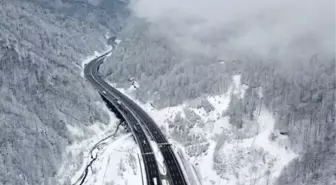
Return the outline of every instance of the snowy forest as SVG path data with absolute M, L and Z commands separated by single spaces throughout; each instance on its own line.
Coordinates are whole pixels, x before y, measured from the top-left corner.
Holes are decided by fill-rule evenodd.
M 286 135 L 290 140 L 291 149 L 301 155 L 285 168 L 277 182 L 278 185 L 288 184 L 335 184 L 336 137 L 335 132 L 336 79 L 335 72 L 335 43 L 331 44 L 327 50 L 321 50 L 319 41 L 303 37 L 294 39 L 289 46 L 282 57 L 275 50 L 273 55 L 263 57 L 253 54 L 240 53 L 226 58 L 221 54 L 212 55 L 202 52 L 190 52 L 182 47 L 183 43 L 175 42 L 174 39 L 181 41 L 187 33 L 181 33 L 184 29 L 176 31 L 177 38 L 171 37 L 170 32 L 162 29 L 170 27 L 163 20 L 152 23 L 150 18 L 146 19 L 131 17 L 128 24 L 120 34 L 123 41 L 118 47 L 113 56 L 100 69 L 107 79 L 116 83 L 119 87 L 128 88 L 130 84 L 130 79 L 134 79 L 141 87 L 134 92 L 137 98 L 144 102 L 151 101 L 158 107 L 174 106 L 183 103 L 187 100 L 192 100 L 206 96 L 223 94 L 228 90 L 233 75 L 240 74 L 242 78 L 242 83 L 248 86 L 243 100 L 232 97 L 228 112 L 223 114 L 230 116 L 230 122 L 240 128 L 244 123 L 243 118 L 253 119 L 254 112 L 262 106 L 266 106 L 276 118 L 276 127 L 282 135 Z M 218 46 L 218 40 L 226 41 L 228 36 L 218 31 L 207 38 L 193 38 L 203 44 L 205 49 Z M 173 124 L 177 124 L 182 130 L 186 130 L 180 117 L 177 117 Z M 336 35 L 332 34 L 327 39 L 334 40 Z M 334 25 L 333 20 L 328 20 L 328 26 Z
M 108 115 L 96 105 L 102 100 L 89 84 L 81 75 L 82 70 L 81 62 L 96 51 L 103 51 L 106 47 L 107 37 L 117 35 L 122 41 L 110 57 L 99 68 L 104 78 L 121 88 L 129 88 L 133 80 L 139 84 L 139 88 L 133 92 L 136 98 L 143 103 L 151 102 L 158 109 L 184 104 L 191 106 L 183 109 L 185 118 L 180 113 L 166 124 L 173 130 L 172 136 L 178 143 L 191 145 L 185 149 L 188 155 L 195 156 L 205 153 L 209 147 L 206 140 L 189 132 L 190 128 L 196 125 L 201 128 L 208 126 L 192 109 L 200 105 L 208 113 L 215 109 L 205 98 L 210 96 L 221 95 L 229 91 L 233 76 L 240 75 L 242 84 L 248 87 L 242 99 L 232 95 L 227 109 L 218 118 L 229 116 L 228 121 L 240 132 L 244 132 L 245 126 L 253 122 L 260 111 L 261 107 L 266 107 L 276 119 L 275 126 L 280 135 L 288 136 L 290 143 L 289 148 L 299 155 L 281 173 L 275 184 L 280 185 L 334 185 L 336 181 L 336 141 L 335 108 L 336 104 L 335 27 L 334 2 L 327 0 L 322 3 L 309 0 L 303 5 L 294 1 L 284 0 L 284 6 L 280 3 L 271 6 L 269 1 L 257 0 L 253 6 L 239 0 L 233 6 L 240 10 L 234 11 L 217 1 L 205 4 L 200 1 L 182 6 L 179 0 L 172 0 L 168 2 L 143 0 L 139 4 L 122 0 L 0 0 L 0 7 L 0 129 L 0 184 L 7 185 L 35 184 L 52 185 L 57 184 L 57 172 L 65 158 L 64 150 L 76 141 L 82 139 L 71 135 L 68 126 L 75 126 L 85 131 L 86 127 L 98 122 L 108 123 Z M 219 137 L 216 150 L 224 146 L 225 137 Z M 174 8 L 188 13 L 173 12 Z M 207 7 L 214 11 L 200 11 Z M 77 156 L 70 156 L 72 160 L 77 160 Z M 265 7 L 265 11 L 256 7 Z
M 142 20 L 130 18 L 129 23 L 122 31 L 120 35 L 123 41 L 118 47 L 114 54 L 103 66 L 100 70 L 110 80 L 116 82 L 122 87 L 126 87 L 130 85 L 129 80 L 133 78 L 141 84 L 141 90 L 136 92 L 139 99 L 143 101 L 153 100 L 158 107 L 162 107 L 175 105 L 187 99 L 193 99 L 205 94 L 216 94 L 226 92 L 231 79 L 230 74 L 235 73 L 224 66 L 218 59 L 207 56 L 199 55 L 189 55 L 168 44 L 169 40 L 159 35 L 159 33 L 155 33 L 155 29 L 149 29 L 149 25 Z
M 68 125 L 77 126 L 83 129 L 87 126 L 99 121 L 107 123 L 109 117 L 93 102 L 100 100 L 99 96 L 90 89 L 88 84 L 81 76 L 81 61 L 96 50 L 104 50 L 105 44 L 104 34 L 116 32 L 122 25 L 122 17 L 127 16 L 127 10 L 122 9 L 124 4 L 106 1 L 106 5 L 121 10 L 117 12 L 93 6 L 85 1 L 13 0 L 0 1 L 0 105 L 0 185 L 45 184 L 57 184 L 55 177 L 57 171 L 64 158 L 64 149 L 78 138 L 73 137 L 67 129 Z

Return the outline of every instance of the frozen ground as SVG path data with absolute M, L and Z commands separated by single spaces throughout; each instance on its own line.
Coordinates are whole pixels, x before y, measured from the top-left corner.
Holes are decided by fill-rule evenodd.
M 114 135 L 117 126 L 117 124 L 119 121 L 112 112 L 109 111 L 104 104 L 96 102 L 103 108 L 102 109 L 108 113 L 110 119 L 109 124 L 95 123 L 84 130 L 74 127 L 68 127 L 76 141 L 66 149 L 65 155 L 68 160 L 64 162 L 62 167 L 57 174 L 60 184 L 65 184 L 74 183 L 74 179 L 78 179 L 80 175 L 84 170 L 86 166 L 91 160 L 90 150 L 101 140 L 109 136 L 113 135 L 113 137 L 109 138 L 106 142 L 112 142 L 124 131 L 121 127 L 118 132 Z
M 139 156 L 140 154 L 138 148 L 130 134 L 125 135 L 121 136 L 116 140 L 107 144 L 107 146 L 102 149 L 97 153 L 98 157 L 92 166 L 92 168 L 90 171 L 88 180 L 82 185 L 101 185 L 124 184 L 137 184 L 141 185 L 142 183 L 141 171 L 139 161 Z

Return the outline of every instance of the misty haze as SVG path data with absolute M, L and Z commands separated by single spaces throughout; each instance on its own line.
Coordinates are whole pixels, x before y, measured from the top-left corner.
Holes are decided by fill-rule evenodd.
M 336 39 L 335 0 L 256 0 L 252 1 L 236 0 L 24 0 L 0 0 L 0 185 L 332 185 L 336 185 L 336 76 L 335 45 Z

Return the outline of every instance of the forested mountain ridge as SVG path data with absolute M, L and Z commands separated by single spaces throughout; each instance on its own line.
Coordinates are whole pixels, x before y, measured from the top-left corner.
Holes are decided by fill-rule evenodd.
M 275 32 L 280 39 L 291 37 L 281 37 L 292 27 L 282 28 L 281 19 L 278 23 L 276 17 L 282 14 L 258 14 L 236 22 L 236 17 L 217 17 L 223 10 L 215 11 L 215 15 L 198 20 L 196 15 L 203 15 L 204 12 L 194 14 L 190 20 L 187 13 L 181 17 L 187 19 L 186 23 L 178 17 L 178 24 L 174 25 L 174 15 L 182 15 L 167 10 L 168 16 L 157 20 L 161 24 L 156 24 L 140 17 L 133 16 L 126 20 L 129 14 L 125 0 L 2 0 L 0 4 L 0 115 L 0 184 L 8 185 L 15 184 L 43 184 L 50 185 L 57 184 L 57 171 L 63 160 L 65 148 L 79 138 L 74 137 L 69 133 L 68 125 L 82 130 L 96 122 L 107 122 L 108 116 L 97 107 L 96 101 L 101 99 L 81 76 L 81 59 L 97 50 L 103 50 L 106 46 L 106 35 L 122 31 L 118 35 L 123 41 L 114 53 L 100 68 L 106 79 L 122 87 L 128 88 L 132 78 L 141 86 L 134 92 L 137 98 L 144 102 L 151 101 L 157 109 L 182 104 L 190 104 L 168 124 L 174 140 L 189 144 L 186 148 L 188 155 L 193 156 L 207 153 L 209 146 L 205 138 L 190 131 L 192 127 L 203 128 L 211 124 L 203 121 L 199 115 L 194 112 L 193 102 L 207 112 L 215 111 L 213 105 L 206 100 L 209 96 L 222 95 L 230 91 L 233 76 L 241 76 L 240 82 L 248 88 L 242 98 L 232 92 L 228 109 L 215 116 L 219 119 L 226 117 L 232 126 L 245 137 L 252 137 L 243 130 L 252 127 L 261 107 L 266 107 L 276 120 L 274 133 L 269 136 L 271 140 L 283 136 L 289 139 L 289 148 L 300 156 L 292 161 L 282 172 L 276 183 L 292 185 L 302 184 L 313 185 L 333 185 L 336 181 L 335 163 L 336 159 L 335 110 L 336 101 L 335 52 L 335 44 L 328 45 L 329 54 L 323 47 L 319 48 L 319 38 L 314 38 L 309 34 L 300 36 L 290 42 L 287 53 L 276 47 L 272 48 L 271 55 L 265 58 L 244 53 L 234 53 L 235 57 L 225 57 L 231 53 L 231 46 L 241 47 L 257 45 L 268 39 L 279 43 L 278 37 L 263 34 Z M 211 19 L 218 21 L 234 18 L 228 25 L 215 22 L 210 28 L 202 24 Z M 224 146 L 227 138 L 224 132 L 223 137 L 216 138 L 218 151 Z M 287 20 L 293 15 L 285 9 L 285 22 L 296 23 Z M 329 30 L 325 28 L 321 38 L 329 37 Z M 148 7 L 160 13 L 160 8 L 153 5 Z M 233 44 L 229 42 L 232 37 L 234 43 L 242 38 L 243 42 Z M 335 34 L 326 40 L 335 41 Z M 266 29 L 276 24 L 274 30 Z M 306 25 L 293 24 L 295 28 Z M 252 39 L 255 33 L 260 36 Z M 242 11 L 245 17 L 247 9 Z M 328 21 L 326 25 L 335 24 Z M 149 2 L 155 4 L 159 0 Z M 192 9 L 191 5 L 185 7 Z
M 296 62 L 289 68 L 278 63 L 269 64 L 265 63 L 262 65 L 249 63 L 243 76 L 243 82 L 252 87 L 262 86 L 263 90 L 263 102 L 274 114 L 276 118 L 276 128 L 280 134 L 287 135 L 290 140 L 291 149 L 302 156 L 291 163 L 283 172 L 277 183 L 280 185 L 285 184 L 332 184 L 336 182 L 335 169 L 336 151 L 335 147 L 336 137 L 335 115 L 336 89 L 335 62 L 335 58 L 327 55 L 320 55 L 317 54 L 307 58 L 307 61 Z M 251 100 L 252 95 L 245 100 Z
M 232 98 L 229 109 L 233 109 L 232 113 L 224 113 L 223 116 L 230 115 L 230 122 L 240 128 L 250 122 L 244 122 L 245 118 L 253 120 L 255 114 L 261 106 L 267 107 L 276 119 L 275 130 L 278 134 L 288 136 L 290 143 L 290 148 L 301 156 L 294 160 L 283 172 L 277 182 L 279 185 L 286 184 L 329 184 L 335 184 L 335 163 L 336 157 L 335 144 L 336 140 L 335 121 L 335 93 L 336 89 L 335 62 L 335 53 L 335 49 L 329 48 L 330 51 L 316 50 L 315 39 L 294 40 L 287 53 L 283 53 L 265 58 L 243 55 L 233 60 L 221 60 L 218 56 L 195 52 L 189 53 L 170 40 L 165 31 L 160 33 L 160 25 L 150 23 L 143 19 L 133 18 L 128 26 L 122 30 L 121 35 L 124 41 L 119 47 L 115 53 L 100 70 L 109 80 L 115 82 L 121 87 L 128 88 L 130 84 L 129 80 L 133 79 L 140 84 L 140 88 L 135 91 L 135 96 L 144 102 L 151 101 L 159 108 L 181 104 L 189 100 L 199 99 L 206 96 L 219 95 L 227 92 L 233 75 L 240 74 L 242 78 L 241 82 L 248 87 L 243 99 Z M 185 129 L 185 134 L 190 132 Z M 215 38 L 219 35 L 211 35 Z
M 1 93 L 0 106 L 0 184 L 6 185 L 35 184 L 58 184 L 55 176 L 60 165 L 63 160 L 65 148 L 75 140 L 68 130 L 68 126 L 78 127 L 84 130 L 86 126 L 90 125 L 97 121 L 107 123 L 109 117 L 98 108 L 96 102 L 99 98 L 81 76 L 81 61 L 96 50 L 106 50 L 106 34 L 113 34 L 121 28 L 123 19 L 127 14 L 127 10 L 123 2 L 100 1 L 104 5 L 88 3 L 88 1 L 54 1 L 6 0 L 0 2 L 0 89 Z
M 141 101 L 153 100 L 158 107 L 163 107 L 176 105 L 188 99 L 193 99 L 206 94 L 216 94 L 225 92 L 231 82 L 231 76 L 232 72 L 225 67 L 218 59 L 200 54 L 190 55 L 171 44 L 171 41 L 158 33 L 159 28 L 153 27 L 143 20 L 134 17 L 129 19 L 128 24 L 119 35 L 123 41 L 118 47 L 114 54 L 103 66 L 100 70 L 110 80 L 118 83 L 119 86 L 126 87 L 129 85 L 129 79 L 133 78 L 144 86 L 139 91 L 134 92 Z

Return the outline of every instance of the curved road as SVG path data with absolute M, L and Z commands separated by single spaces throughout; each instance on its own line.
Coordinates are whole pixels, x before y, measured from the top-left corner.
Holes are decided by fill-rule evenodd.
M 159 180 L 159 175 L 158 166 L 155 159 L 152 149 L 149 143 L 145 133 L 142 129 L 141 125 L 146 128 L 147 131 L 158 145 L 164 159 L 165 164 L 167 168 L 167 179 L 170 183 L 170 185 L 187 185 L 186 181 L 183 174 L 182 170 L 174 153 L 168 141 L 156 124 L 148 114 L 139 106 L 129 98 L 108 84 L 100 78 L 98 70 L 100 65 L 108 54 L 112 53 L 109 52 L 93 60 L 85 66 L 84 72 L 85 76 L 99 92 L 103 96 L 110 102 L 114 105 L 116 105 L 118 109 L 121 109 L 124 117 L 137 141 L 143 154 L 144 162 L 146 169 L 147 178 L 147 182 L 151 182 L 150 185 L 153 181 L 153 177 Z M 161 185 L 161 181 L 157 180 L 157 185 Z
M 143 160 L 146 174 L 146 180 L 148 185 L 162 185 L 160 180 L 160 175 L 157 163 L 156 164 L 156 159 L 148 139 L 146 135 L 135 118 L 123 105 L 119 104 L 111 91 L 111 87 L 104 81 L 100 77 L 98 74 L 98 68 L 105 58 L 110 52 L 109 52 L 93 60 L 87 64 L 84 70 L 84 75 L 90 82 L 99 92 L 104 98 L 115 106 L 125 119 L 130 129 L 133 133 L 133 135 L 140 148 L 142 155 Z

